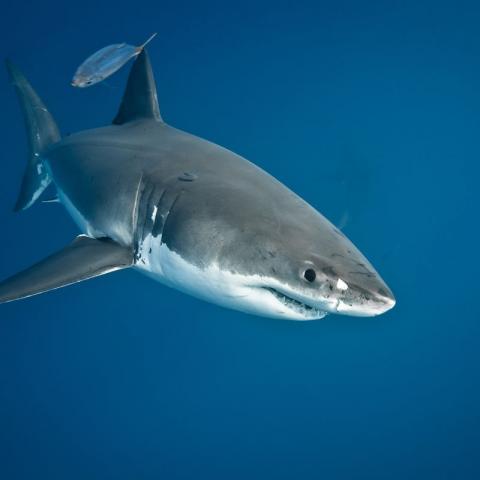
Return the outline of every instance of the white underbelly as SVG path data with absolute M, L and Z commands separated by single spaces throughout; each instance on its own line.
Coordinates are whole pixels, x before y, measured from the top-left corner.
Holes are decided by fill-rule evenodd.
M 256 315 L 285 319 L 305 320 L 301 314 L 296 315 L 288 308 L 282 305 L 267 292 L 260 287 L 265 284 L 265 279 L 257 275 L 248 276 L 234 273 L 220 269 L 215 263 L 205 268 L 200 268 L 186 261 L 178 254 L 170 250 L 165 244 L 161 244 L 161 238 L 148 235 L 144 240 L 139 250 L 135 267 L 152 278 L 166 285 L 203 300 L 232 309 Z

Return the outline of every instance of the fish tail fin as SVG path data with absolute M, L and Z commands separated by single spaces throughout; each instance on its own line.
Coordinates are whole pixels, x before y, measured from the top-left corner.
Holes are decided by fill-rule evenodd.
M 151 42 L 157 35 L 157 32 L 156 32 L 152 34 L 143 44 L 138 47 L 137 46 L 137 51 L 140 52 L 145 48 L 147 44 Z
M 14 211 L 25 210 L 33 204 L 50 183 L 51 179 L 43 162 L 42 153 L 49 147 L 60 140 L 60 133 L 54 120 L 42 101 L 19 69 L 8 60 L 6 60 L 6 66 L 11 82 L 14 86 L 20 102 L 26 128 L 29 151 L 29 156 L 20 191 Z

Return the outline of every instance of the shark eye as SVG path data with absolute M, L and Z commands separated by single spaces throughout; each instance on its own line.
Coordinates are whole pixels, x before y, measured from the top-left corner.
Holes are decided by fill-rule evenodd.
M 304 278 L 309 282 L 311 283 L 315 281 L 316 277 L 316 271 L 310 268 L 304 271 Z

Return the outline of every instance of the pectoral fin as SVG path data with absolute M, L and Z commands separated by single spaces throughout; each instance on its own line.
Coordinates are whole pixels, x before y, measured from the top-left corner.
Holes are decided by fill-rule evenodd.
M 0 283 L 0 304 L 24 298 L 42 293 L 105 274 L 117 270 L 127 268 L 133 264 L 133 253 L 131 249 L 122 246 L 109 239 L 95 239 L 85 236 L 78 236 L 69 246 L 21 272 L 7 279 Z

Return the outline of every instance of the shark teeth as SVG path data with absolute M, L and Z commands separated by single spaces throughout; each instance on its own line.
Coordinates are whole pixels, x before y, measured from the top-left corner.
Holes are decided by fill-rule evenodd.
M 276 297 L 276 299 L 288 308 L 304 316 L 308 319 L 317 319 L 322 318 L 327 315 L 327 312 L 297 300 L 271 287 L 261 287 L 266 290 Z

